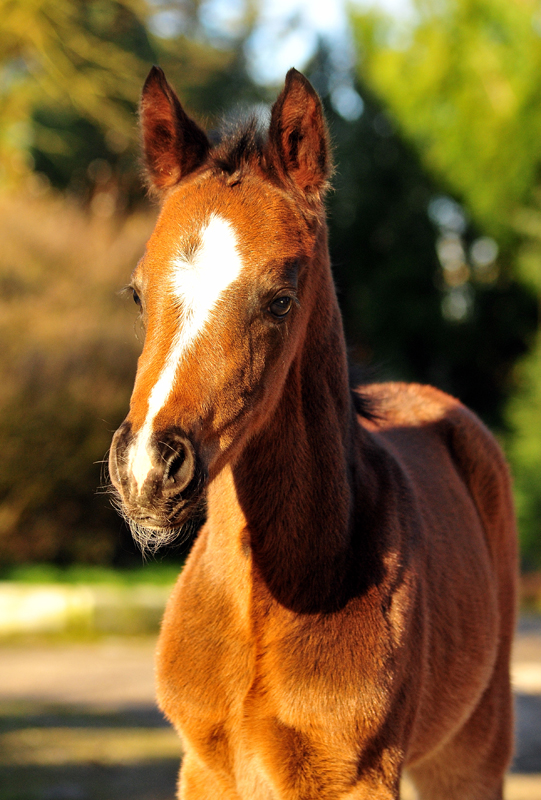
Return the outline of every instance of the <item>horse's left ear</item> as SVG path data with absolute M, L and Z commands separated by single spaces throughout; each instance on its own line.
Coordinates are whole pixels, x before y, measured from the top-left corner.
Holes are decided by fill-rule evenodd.
M 269 132 L 269 155 L 271 164 L 281 177 L 289 177 L 306 194 L 321 194 L 327 187 L 327 182 L 332 170 L 332 165 L 328 133 L 320 100 L 310 82 L 296 69 L 290 69 L 286 77 L 284 88 L 272 108 Z

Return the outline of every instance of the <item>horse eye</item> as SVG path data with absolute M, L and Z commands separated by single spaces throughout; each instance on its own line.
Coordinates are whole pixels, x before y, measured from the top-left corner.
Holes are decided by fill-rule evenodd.
M 287 296 L 281 296 L 274 299 L 270 305 L 270 311 L 272 315 L 278 318 L 284 318 L 289 312 L 292 306 L 292 298 Z
M 141 300 L 137 292 L 134 288 L 132 288 L 133 298 L 135 303 L 141 308 Z

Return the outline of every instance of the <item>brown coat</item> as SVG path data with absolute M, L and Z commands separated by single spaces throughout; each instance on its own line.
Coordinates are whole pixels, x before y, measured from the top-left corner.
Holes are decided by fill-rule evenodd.
M 110 472 L 125 512 L 141 539 L 153 545 L 178 530 L 206 495 L 208 515 L 168 604 L 157 648 L 158 703 L 181 734 L 185 748 L 178 795 L 184 800 L 397 800 L 401 773 L 406 767 L 424 800 L 498 800 L 513 745 L 509 660 L 515 609 L 516 541 L 508 473 L 499 448 L 485 426 L 456 400 L 431 387 L 400 384 L 372 385 L 351 396 L 342 327 L 330 270 L 322 198 L 330 169 L 326 131 L 317 94 L 301 75 L 292 70 L 273 109 L 268 139 L 259 141 L 252 130 L 214 152 L 199 128 L 187 117 L 159 69 L 148 78 L 141 107 L 149 180 L 163 201 L 160 220 L 132 280 L 148 326 L 128 418 L 114 437 Z M 236 244 L 227 258 L 242 265 L 209 313 L 209 318 L 174 362 L 177 319 L 188 325 L 188 312 L 170 299 L 179 235 L 184 243 L 182 269 L 206 269 L 204 258 L 185 254 L 204 251 L 209 214 L 220 216 Z

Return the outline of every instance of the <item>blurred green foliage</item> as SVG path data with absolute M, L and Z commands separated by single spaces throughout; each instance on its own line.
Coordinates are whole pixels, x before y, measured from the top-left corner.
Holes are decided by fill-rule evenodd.
M 28 156 L 31 148 L 49 161 L 53 174 L 70 152 L 76 152 L 92 129 L 110 133 L 110 142 L 129 143 L 133 126 L 132 115 L 145 72 L 144 61 L 153 55 L 145 29 L 146 4 L 137 0 L 114 0 L 86 2 L 82 0 L 32 0 L 22 3 L 12 0 L 0 0 L 1 31 L 0 36 L 0 71 L 1 77 L 0 108 L 0 155 L 4 182 L 13 183 L 33 166 Z
M 501 256 L 490 272 L 476 270 L 468 251 L 485 242 L 478 229 L 467 222 L 460 207 L 449 198 L 439 196 L 437 183 L 427 175 L 414 148 L 404 141 L 365 84 L 359 83 L 357 87 L 364 100 L 364 110 L 358 120 L 346 121 L 329 105 L 327 113 L 336 145 L 337 173 L 329 203 L 331 253 L 349 341 L 353 347 L 353 360 L 374 365 L 376 378 L 412 380 L 434 384 L 454 395 L 476 410 L 491 427 L 501 426 L 505 402 L 513 385 L 512 368 L 518 356 L 524 353 L 535 323 L 535 304 L 528 292 L 507 274 L 502 275 L 506 256 Z M 458 258 L 444 269 L 437 255 L 444 248 L 458 250 Z
M 0 570 L 0 580 L 7 580 L 27 584 L 68 584 L 105 585 L 109 587 L 156 586 L 170 586 L 176 581 L 182 562 L 172 564 L 168 563 L 163 564 L 155 562 L 136 567 L 121 569 L 83 564 L 75 564 L 63 567 L 49 563 L 41 563 L 3 566 Z
M 541 126 L 541 17 L 538 4 L 533 0 L 417 0 L 414 4 L 417 14 L 412 20 L 395 20 L 375 12 L 353 17 L 359 56 L 359 71 L 386 104 L 404 134 L 413 142 L 429 170 L 465 202 L 469 211 L 484 231 L 502 238 L 510 235 L 510 218 L 519 203 L 528 201 L 537 182 L 540 156 L 538 145 Z
M 159 14 L 179 12 L 179 3 L 138 0 L 32 0 L 23 4 L 15 0 L 0 0 L 0 165 L 0 184 L 17 185 L 33 171 L 57 188 L 68 189 L 87 202 L 105 186 L 115 198 L 115 210 L 121 211 L 141 199 L 141 186 L 138 177 L 138 137 L 136 114 L 141 86 L 152 63 L 161 63 L 193 113 L 205 116 L 218 113 L 250 96 L 258 98 L 262 91 L 248 82 L 237 44 L 227 39 L 218 46 L 210 43 L 200 18 L 200 2 L 192 0 L 182 3 L 182 30 L 165 38 L 154 35 L 149 24 Z
M 514 282 L 530 294 L 538 315 L 541 298 L 541 218 L 540 214 L 541 134 L 541 17 L 538 4 L 532 0 L 416 0 L 414 16 L 396 21 L 375 11 L 354 16 L 360 74 L 381 98 L 406 139 L 413 144 L 431 173 L 459 198 L 479 229 L 496 240 L 501 254 L 497 261 L 499 276 L 493 285 L 502 292 Z M 541 567 L 541 340 L 525 322 L 526 306 L 516 304 L 501 309 L 502 324 L 509 334 L 523 336 L 531 351 L 514 369 L 506 391 L 513 396 L 505 416 L 508 428 L 506 440 L 514 474 L 525 565 Z M 482 355 L 484 337 L 499 345 L 486 330 L 475 344 Z
M 0 0 L 0 186 L 0 334 L 6 344 L 0 356 L 0 563 L 125 564 L 137 559 L 125 528 L 104 496 L 95 493 L 111 435 L 127 410 L 139 345 L 132 331 L 136 312 L 116 295 L 136 264 L 154 221 L 139 180 L 136 108 L 140 87 L 152 61 L 161 64 L 188 110 L 212 130 L 220 119 L 273 101 L 278 87 L 263 87 L 250 78 L 245 54 L 257 17 L 257 3 L 241 4 L 236 27 L 220 33 L 209 24 L 207 6 L 194 0 L 181 3 L 138 0 Z M 541 436 L 537 419 L 541 388 L 540 346 L 534 348 L 517 367 L 517 359 L 535 344 L 538 298 L 541 293 L 541 212 L 538 200 L 539 51 L 534 8 L 528 0 L 424 0 L 414 19 L 393 21 L 375 12 L 355 16 L 360 71 L 354 82 L 323 45 L 306 71 L 323 98 L 335 147 L 335 190 L 328 198 L 331 254 L 353 360 L 374 366 L 375 377 L 431 382 L 460 397 L 495 427 L 509 426 L 508 445 L 514 462 L 526 564 L 541 564 L 539 525 L 541 517 Z

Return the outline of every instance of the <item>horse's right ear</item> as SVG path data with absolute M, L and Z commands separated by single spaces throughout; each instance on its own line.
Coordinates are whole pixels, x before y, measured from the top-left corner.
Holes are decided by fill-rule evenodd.
M 176 94 L 167 81 L 161 68 L 153 66 L 144 84 L 140 106 L 140 120 L 143 143 L 143 156 L 151 191 L 159 195 L 203 164 L 210 149 L 210 143 L 204 131 L 185 113 Z

